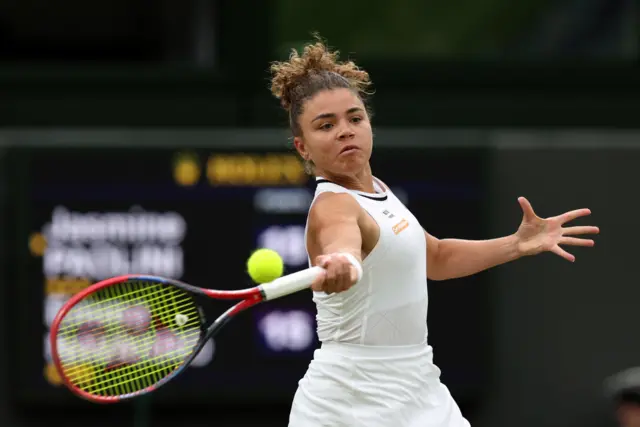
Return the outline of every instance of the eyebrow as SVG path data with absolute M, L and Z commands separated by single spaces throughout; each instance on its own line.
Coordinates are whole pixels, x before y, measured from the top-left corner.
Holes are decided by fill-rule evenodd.
M 321 119 L 332 118 L 336 117 L 336 114 L 332 113 L 325 113 L 317 116 L 311 121 L 314 122 Z M 355 107 L 348 109 L 346 113 L 351 114 L 355 112 L 364 112 L 363 108 L 358 107 Z

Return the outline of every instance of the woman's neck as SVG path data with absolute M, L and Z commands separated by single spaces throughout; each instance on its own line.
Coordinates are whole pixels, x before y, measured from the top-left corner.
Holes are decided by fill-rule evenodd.
M 316 176 L 321 176 L 334 183 L 348 189 L 370 193 L 374 193 L 375 191 L 372 172 L 369 163 L 363 170 L 353 174 L 336 174 L 326 171 L 316 171 Z

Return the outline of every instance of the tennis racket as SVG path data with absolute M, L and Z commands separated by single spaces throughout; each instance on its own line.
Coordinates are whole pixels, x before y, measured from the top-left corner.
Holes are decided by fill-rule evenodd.
M 49 337 L 53 362 L 64 384 L 75 394 L 87 400 L 98 403 L 113 403 L 134 398 L 154 391 L 175 378 L 189 366 L 210 338 L 216 335 L 226 323 L 241 312 L 259 303 L 288 295 L 310 287 L 316 277 L 324 270 L 320 267 L 312 267 L 255 287 L 231 291 L 205 289 L 167 278 L 145 275 L 124 275 L 101 281 L 74 295 L 58 312 L 52 324 Z M 223 300 L 240 300 L 211 323 L 207 323 L 203 311 L 196 300 L 201 297 Z

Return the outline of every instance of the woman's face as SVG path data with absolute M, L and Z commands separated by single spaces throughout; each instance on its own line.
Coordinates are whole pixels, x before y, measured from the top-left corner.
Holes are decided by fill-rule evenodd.
M 372 129 L 365 107 L 361 99 L 352 90 L 344 88 L 321 91 L 303 104 L 303 112 L 298 119 L 303 134 L 294 138 L 294 145 L 302 157 L 314 163 L 316 174 L 321 175 L 325 174 L 343 176 L 359 174 L 368 164 L 372 149 Z

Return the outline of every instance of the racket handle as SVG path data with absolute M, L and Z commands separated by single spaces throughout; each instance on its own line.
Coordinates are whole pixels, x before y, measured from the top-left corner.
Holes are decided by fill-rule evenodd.
M 271 300 L 285 296 L 310 287 L 319 274 L 324 273 L 324 268 L 316 266 L 278 278 L 273 281 L 259 286 L 264 296 L 264 300 Z

